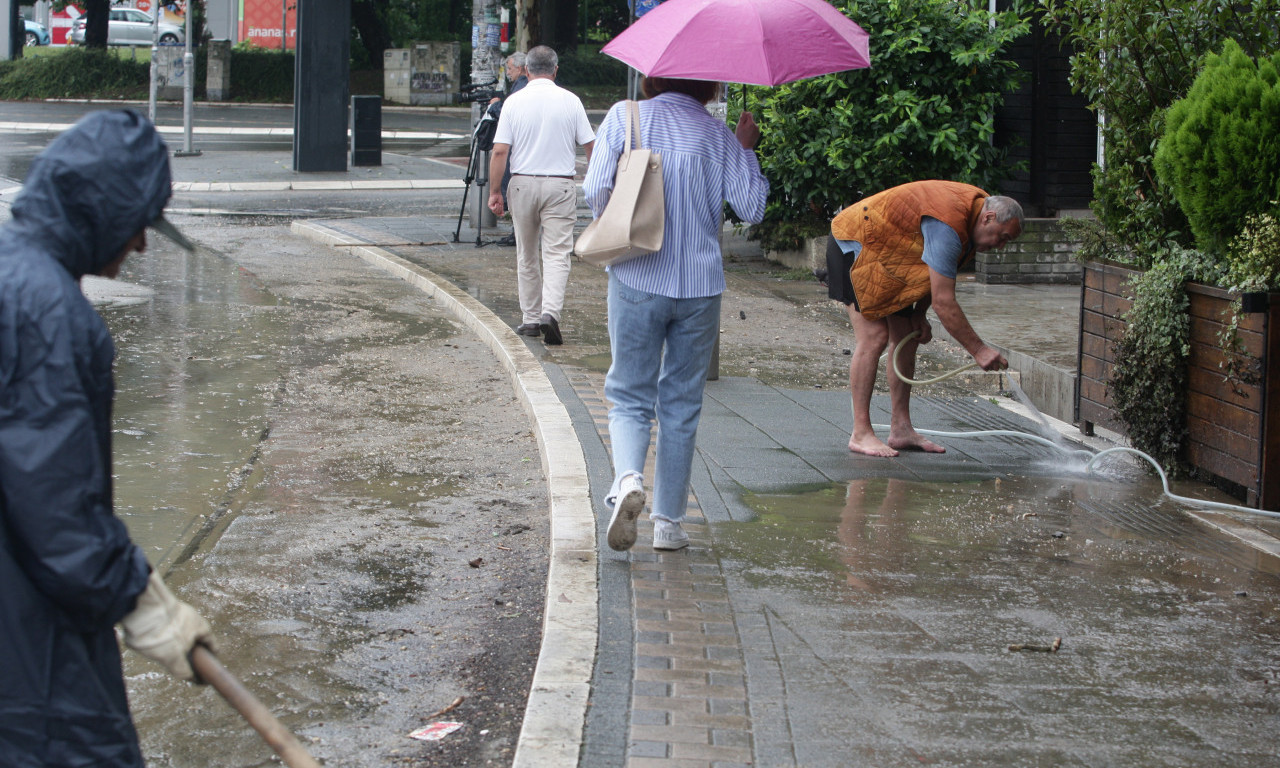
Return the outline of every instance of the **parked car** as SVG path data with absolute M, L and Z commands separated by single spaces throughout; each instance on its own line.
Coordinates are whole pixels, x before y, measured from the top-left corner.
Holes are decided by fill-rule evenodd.
M 46 46 L 50 44 L 51 40 L 50 34 L 46 27 L 36 22 L 24 19 L 25 31 L 24 44 L 27 46 Z
M 107 45 L 116 45 L 149 46 L 152 41 L 152 15 L 130 7 L 109 10 L 108 35 Z M 176 25 L 162 20 L 159 24 L 159 43 L 164 44 L 177 44 L 185 41 L 184 29 Z M 69 37 L 72 44 L 84 44 L 86 18 L 82 16 L 74 21 Z

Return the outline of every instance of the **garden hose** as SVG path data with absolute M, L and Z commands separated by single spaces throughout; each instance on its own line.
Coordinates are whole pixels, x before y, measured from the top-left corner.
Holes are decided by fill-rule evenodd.
M 891 355 L 891 366 L 894 373 L 903 382 L 912 385 L 925 385 L 939 382 L 947 379 L 978 366 L 977 362 L 973 362 L 937 376 L 921 380 L 911 379 L 902 374 L 898 366 L 898 354 L 906 342 L 921 335 L 921 331 L 913 331 L 896 344 Z

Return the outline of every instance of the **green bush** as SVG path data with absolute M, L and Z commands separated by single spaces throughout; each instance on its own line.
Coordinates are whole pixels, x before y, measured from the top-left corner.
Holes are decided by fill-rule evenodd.
M 803 237 L 827 233 L 830 219 L 840 208 L 885 188 L 918 179 L 943 178 L 989 187 L 1009 168 L 1003 166 L 1004 152 L 992 145 L 994 110 L 1018 84 L 1016 65 L 1000 57 L 1009 44 L 1029 31 L 1028 23 L 1014 12 L 989 14 L 984 3 L 943 0 L 844 0 L 835 5 L 869 31 L 872 67 L 805 80 L 773 88 L 749 87 L 746 108 L 753 110 L 763 133 L 759 148 L 762 170 L 772 184 L 764 222 L 753 230 L 768 251 L 795 248 Z
M 1232 240 L 1229 246 L 1228 270 L 1224 282 L 1230 290 L 1241 292 L 1272 290 L 1280 288 L 1280 221 L 1272 211 L 1247 216 L 1239 233 Z M 1270 205 L 1273 211 L 1280 210 L 1280 204 L 1273 200 Z
M 1171 191 L 1158 178 L 1154 166 L 1154 148 L 1164 129 L 1166 110 L 1189 90 L 1204 56 L 1232 38 L 1252 57 L 1280 48 L 1280 0 L 1255 0 L 1250 3 L 1223 3 L 1198 0 L 1043 0 L 1047 21 L 1072 44 L 1071 79 L 1074 88 L 1089 100 L 1090 108 L 1100 114 L 1105 164 L 1094 169 L 1094 200 L 1091 207 L 1120 247 L 1110 257 L 1144 270 L 1166 253 L 1193 244 L 1187 221 Z
M 238 46 L 232 48 L 230 68 L 230 89 L 232 100 L 239 101 L 287 103 L 293 102 L 295 57 L 293 51 L 283 51 L 249 47 L 243 48 Z
M 584 86 L 626 86 L 628 66 L 618 60 L 588 48 L 584 48 L 577 51 L 568 51 L 559 55 L 559 67 L 557 81 L 563 87 Z
M 1170 107 L 1154 159 L 1159 181 L 1170 189 L 1187 218 L 1199 249 L 1222 253 L 1232 237 L 1239 233 L 1247 216 L 1265 212 L 1280 195 L 1280 54 L 1255 62 L 1233 41 L 1227 40 L 1220 54 L 1210 54 L 1186 96 Z
M 1116 369 L 1108 387 L 1134 446 L 1157 457 L 1169 471 L 1175 470 L 1185 431 L 1183 385 L 1188 351 L 1185 282 L 1191 280 L 1225 286 L 1233 257 L 1222 252 L 1192 252 L 1192 229 L 1170 183 L 1156 171 L 1156 146 L 1164 135 L 1171 105 L 1188 94 L 1206 54 L 1234 39 L 1248 56 L 1259 57 L 1280 48 L 1280 0 L 1255 0 L 1250 3 L 1222 3 L 1197 0 L 1041 0 L 1048 20 L 1073 46 L 1071 81 L 1100 116 L 1105 162 L 1094 170 L 1094 210 L 1101 226 L 1087 241 L 1090 257 L 1116 260 L 1146 271 L 1135 287 L 1137 299 L 1126 315 L 1126 335 L 1116 350 Z M 1239 151 L 1243 155 L 1277 152 L 1246 143 Z M 1230 330 L 1221 341 L 1229 355 L 1239 350 Z M 1260 190 L 1263 201 L 1275 197 L 1274 188 Z M 1233 362 L 1226 373 L 1230 383 L 1237 379 Z M 1235 160 L 1225 170 L 1235 173 Z M 1189 146 L 1179 153 L 1194 154 Z
M 71 47 L 54 56 L 43 56 L 0 62 L 0 100 L 22 100 L 58 98 L 147 99 L 151 72 L 149 60 L 135 61 L 118 56 L 112 51 Z

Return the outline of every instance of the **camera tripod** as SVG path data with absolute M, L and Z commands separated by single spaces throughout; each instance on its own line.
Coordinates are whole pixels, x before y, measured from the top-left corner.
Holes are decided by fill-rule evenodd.
M 464 180 L 464 193 L 453 240 L 455 243 L 460 242 L 460 232 L 466 209 L 469 192 L 472 182 L 476 183 L 481 206 L 487 205 L 487 197 L 485 189 L 489 182 L 489 152 L 492 148 L 497 120 L 490 109 L 486 109 L 472 134 L 469 162 Z M 477 218 L 475 247 L 481 247 L 497 242 L 492 240 L 484 241 L 482 236 L 485 211 L 481 209 Z

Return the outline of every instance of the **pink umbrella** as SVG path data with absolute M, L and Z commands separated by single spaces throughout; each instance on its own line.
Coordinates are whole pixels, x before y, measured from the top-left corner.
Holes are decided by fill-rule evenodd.
M 870 66 L 867 32 L 824 0 L 668 0 L 646 14 L 606 45 L 601 51 L 624 62 L 648 76 L 693 79 L 763 85 L 775 85 L 834 72 Z

